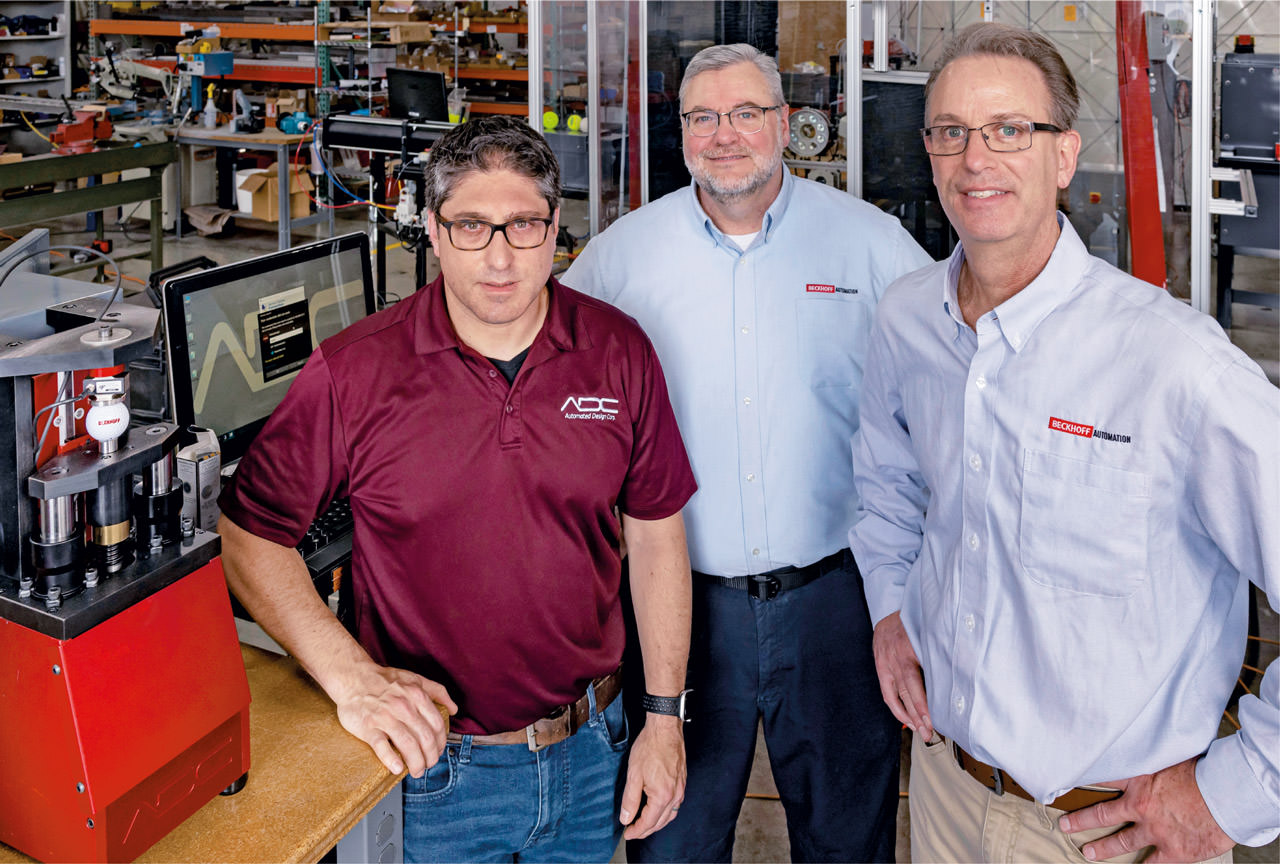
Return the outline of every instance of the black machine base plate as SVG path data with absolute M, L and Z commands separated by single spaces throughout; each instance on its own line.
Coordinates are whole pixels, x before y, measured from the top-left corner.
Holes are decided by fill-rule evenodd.
M 0 578 L 0 617 L 59 640 L 71 639 L 168 586 L 213 560 L 220 552 L 220 536 L 197 529 L 194 536 L 139 555 L 135 562 L 120 572 L 101 579 L 95 587 L 87 587 L 63 601 L 59 610 L 52 612 L 47 609 L 43 600 L 37 597 L 19 598 L 18 583 Z

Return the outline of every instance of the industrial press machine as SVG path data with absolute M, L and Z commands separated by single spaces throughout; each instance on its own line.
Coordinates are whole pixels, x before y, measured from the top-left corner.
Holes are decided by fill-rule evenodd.
M 173 470 L 179 429 L 172 423 L 130 423 L 128 363 L 152 352 L 159 311 L 101 296 L 82 297 L 87 283 L 56 279 L 47 272 L 47 232 L 35 232 L 0 254 L 0 558 L 0 841 L 43 861 L 127 861 L 135 858 L 216 795 L 243 786 L 249 764 L 249 692 L 221 567 L 219 538 L 181 521 L 182 487 Z

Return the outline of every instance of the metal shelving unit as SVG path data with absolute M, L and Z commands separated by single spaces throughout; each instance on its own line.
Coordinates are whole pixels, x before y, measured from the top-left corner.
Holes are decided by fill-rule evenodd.
M 0 2 L 0 14 L 9 17 L 31 15 L 46 18 L 57 18 L 56 30 L 46 35 L 0 36 L 0 53 L 13 54 L 16 61 L 14 67 L 27 66 L 32 57 L 43 56 L 48 58 L 48 74 L 26 78 L 0 78 L 0 93 L 36 95 L 43 89 L 53 98 L 70 94 L 69 65 L 72 61 L 70 34 L 70 4 L 63 2 Z

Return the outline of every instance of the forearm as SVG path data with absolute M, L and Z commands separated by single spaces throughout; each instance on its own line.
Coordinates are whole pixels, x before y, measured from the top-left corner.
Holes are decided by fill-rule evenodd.
M 690 642 L 691 597 L 691 576 L 682 517 L 679 513 L 668 518 L 650 521 L 623 516 L 624 532 L 628 540 L 632 597 L 643 658 L 646 690 L 655 696 L 674 696 L 684 689 Z M 686 773 L 682 721 L 679 717 L 650 712 L 631 749 L 619 819 L 627 827 L 624 836 L 628 840 L 642 838 L 662 828 L 674 818 L 684 794 Z
M 229 587 L 258 624 L 296 659 L 308 674 L 337 702 L 353 687 L 354 679 L 374 665 L 366 652 L 346 631 L 315 590 L 300 554 L 294 549 L 276 544 L 246 531 L 224 516 L 217 526 L 223 542 L 223 563 Z
M 651 521 L 623 517 L 629 552 L 631 588 L 637 626 L 644 662 L 644 673 L 647 691 L 655 695 L 674 696 L 684 689 L 690 642 L 691 601 L 691 576 L 682 517 L 678 514 L 666 519 Z
M 1274 660 L 1266 671 L 1257 697 L 1247 695 L 1240 700 L 1239 712 L 1242 729 L 1234 735 L 1216 740 L 1196 767 L 1196 780 L 1206 804 L 1222 830 L 1238 843 L 1257 847 L 1273 840 L 1280 832 L 1280 666 Z

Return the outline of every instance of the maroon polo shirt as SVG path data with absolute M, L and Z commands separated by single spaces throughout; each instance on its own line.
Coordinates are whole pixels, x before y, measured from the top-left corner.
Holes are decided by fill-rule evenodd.
M 551 281 L 547 316 L 512 386 L 485 358 L 460 343 L 447 316 L 441 278 L 415 295 L 323 342 L 243 459 L 218 503 L 236 525 L 275 543 L 293 547 L 334 497 L 349 496 L 354 521 L 353 582 L 357 638 L 377 662 L 418 672 L 445 685 L 460 707 L 453 729 L 478 734 L 518 729 L 582 695 L 591 679 L 611 672 L 620 660 L 625 635 L 617 596 L 620 582 L 619 525 L 612 509 L 649 521 L 676 514 L 696 489 L 655 352 L 637 323 L 612 307 Z

